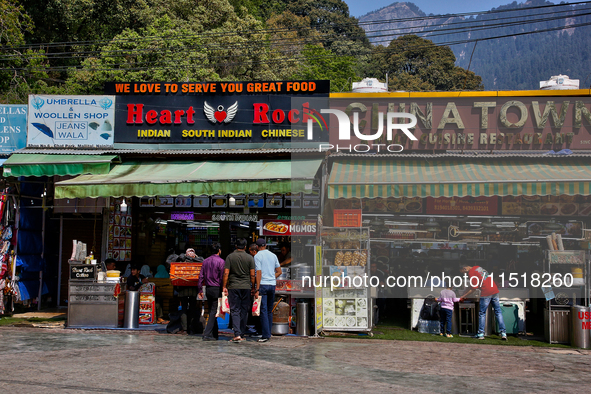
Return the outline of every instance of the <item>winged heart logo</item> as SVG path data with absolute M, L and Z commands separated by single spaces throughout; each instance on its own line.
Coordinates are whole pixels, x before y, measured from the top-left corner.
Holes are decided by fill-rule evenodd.
M 227 108 L 227 112 L 222 105 L 219 105 L 216 110 L 206 102 L 204 102 L 204 112 L 208 120 L 213 123 L 228 123 L 232 121 L 236 114 L 238 109 L 238 103 L 237 100 L 234 104 Z

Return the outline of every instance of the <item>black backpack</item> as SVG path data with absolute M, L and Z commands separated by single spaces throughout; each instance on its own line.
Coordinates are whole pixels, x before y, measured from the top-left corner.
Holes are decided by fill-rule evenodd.
M 182 311 L 175 311 L 170 313 L 169 314 L 169 322 L 166 328 L 167 332 L 171 334 L 175 334 L 182 329 L 182 325 L 181 321 Z
M 425 320 L 432 321 L 440 319 L 439 311 L 440 307 L 438 303 L 434 297 L 430 296 L 425 299 L 419 315 L 420 319 Z

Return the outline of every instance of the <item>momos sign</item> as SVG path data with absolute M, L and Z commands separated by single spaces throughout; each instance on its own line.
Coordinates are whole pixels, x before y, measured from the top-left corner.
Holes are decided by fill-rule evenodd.
M 349 142 L 340 139 L 336 121 L 330 124 L 330 144 L 336 149 L 348 151 L 349 146 L 367 146 L 371 151 L 390 144 L 398 144 L 406 150 L 447 150 L 451 149 L 488 150 L 534 150 L 591 149 L 591 97 L 584 96 L 542 97 L 497 97 L 449 98 L 442 97 L 426 98 L 423 94 L 422 98 L 366 98 L 359 94 L 359 97 L 344 99 L 331 99 L 330 108 L 344 112 L 359 130 L 359 134 L 368 135 L 366 139 L 360 137 L 356 132 Z M 379 123 L 390 113 L 406 113 L 416 117 L 416 125 L 408 128 L 415 138 L 410 138 L 407 133 L 383 134 L 377 139 L 373 138 L 383 126 Z M 399 123 L 409 123 L 408 119 L 400 118 Z

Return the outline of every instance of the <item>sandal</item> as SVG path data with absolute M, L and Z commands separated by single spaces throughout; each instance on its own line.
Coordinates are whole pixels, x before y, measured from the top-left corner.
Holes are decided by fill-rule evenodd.
M 236 337 L 232 339 L 231 338 L 231 342 L 238 343 L 243 341 L 246 340 L 240 337 Z

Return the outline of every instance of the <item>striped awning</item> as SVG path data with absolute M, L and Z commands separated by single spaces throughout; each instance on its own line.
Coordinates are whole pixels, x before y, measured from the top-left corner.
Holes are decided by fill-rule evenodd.
M 58 176 L 87 174 L 108 174 L 115 162 L 120 162 L 119 155 L 65 154 L 51 154 L 14 153 L 3 163 L 4 170 L 3 174 L 6 178 L 10 176 L 17 177 L 23 176 L 27 177 L 31 176 L 38 177 L 60 175 Z
M 310 159 L 207 161 L 179 160 L 172 161 L 132 160 L 114 166 L 108 174 L 92 175 L 82 175 L 72 179 L 57 182 L 55 188 L 55 198 L 118 197 L 134 197 L 164 195 L 179 196 L 233 194 L 251 194 L 300 193 L 310 190 L 323 159 Z
M 591 161 L 582 159 L 554 159 L 541 162 L 534 162 L 530 160 L 506 159 L 500 160 L 449 160 L 427 159 L 403 160 L 352 160 L 333 163 L 328 184 L 328 195 L 329 199 L 348 198 L 427 197 L 499 196 L 516 195 L 591 195 Z

